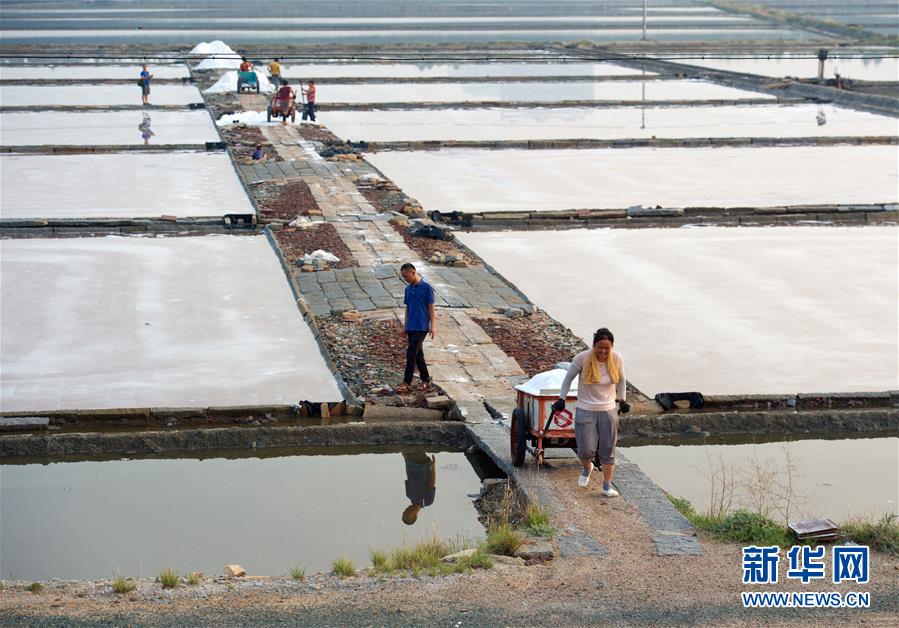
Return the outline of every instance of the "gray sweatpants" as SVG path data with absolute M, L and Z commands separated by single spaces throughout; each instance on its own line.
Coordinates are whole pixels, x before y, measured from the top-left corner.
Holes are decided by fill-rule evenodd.
M 615 450 L 619 420 L 617 410 L 601 411 L 590 411 L 577 407 L 575 415 L 575 429 L 578 457 L 584 461 L 592 461 L 598 451 L 601 464 L 610 465 L 615 463 Z

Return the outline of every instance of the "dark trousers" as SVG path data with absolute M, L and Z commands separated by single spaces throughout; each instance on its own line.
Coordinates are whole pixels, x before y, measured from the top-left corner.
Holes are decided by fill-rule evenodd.
M 404 382 L 411 385 L 416 367 L 418 369 L 422 382 L 430 382 L 430 378 L 424 356 L 422 346 L 423 342 L 426 337 L 428 332 L 422 331 L 406 331 L 408 344 L 406 354 L 406 362 L 404 374 Z
M 306 102 L 304 108 L 302 115 L 302 120 L 306 120 L 307 118 L 314 122 L 316 120 L 315 115 L 315 102 Z

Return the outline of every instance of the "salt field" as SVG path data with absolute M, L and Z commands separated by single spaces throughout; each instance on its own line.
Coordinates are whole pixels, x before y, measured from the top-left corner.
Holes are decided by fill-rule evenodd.
M 33 107 L 118 106 L 128 105 L 141 106 L 141 89 L 136 84 L 118 85 L 67 84 L 65 85 L 0 85 L 0 107 Z M 203 102 L 200 92 L 194 86 L 153 84 L 151 88 L 150 103 L 154 105 L 186 105 Z
M 588 341 L 597 327 L 609 327 L 616 336 L 616 348 L 624 357 L 628 379 L 647 394 L 697 390 L 705 394 L 793 394 L 802 392 L 894 390 L 899 382 L 897 355 L 897 227 L 835 227 L 709 228 L 687 229 L 592 230 L 473 233 L 457 233 L 458 238 L 522 290 L 538 306 Z
M 229 213 L 254 214 L 255 210 L 246 195 L 226 153 L 173 152 L 169 153 L 129 153 L 62 155 L 0 155 L 0 218 L 113 218 L 158 217 L 162 215 L 187 216 L 222 216 Z
M 327 114 L 327 127 L 340 138 L 376 142 L 439 140 L 443 141 L 462 140 L 609 139 L 636 138 L 749 137 L 896 136 L 899 131 L 899 121 L 893 118 L 827 105 L 802 104 L 705 107 L 589 108 L 540 108 L 519 109 L 501 108 L 383 111 L 334 111 Z
M 666 56 L 665 60 L 702 67 L 781 78 L 788 77 L 812 78 L 818 76 L 818 59 L 811 54 L 804 58 L 798 58 L 785 55 L 760 58 L 713 58 Z M 836 74 L 849 79 L 871 81 L 899 81 L 899 61 L 896 57 L 896 52 L 885 51 L 888 57 L 844 58 L 832 56 L 825 62 L 825 78 L 832 79 Z
M 511 42 L 572 43 L 588 40 L 599 42 L 634 42 L 643 35 L 637 20 L 632 26 L 620 25 L 613 28 L 571 29 L 543 29 L 539 27 L 517 28 L 477 28 L 469 24 L 459 28 L 387 28 L 367 29 L 345 28 L 305 29 L 241 29 L 236 27 L 204 28 L 114 29 L 65 28 L 61 29 L 0 29 L 0 38 L 8 45 L 43 43 L 48 44 L 87 44 L 98 42 L 127 45 L 142 43 L 183 45 L 216 38 L 249 43 L 266 44 L 276 43 L 305 44 L 332 43 L 348 45 L 406 43 L 444 44 L 461 42 L 483 44 L 501 41 Z M 682 42 L 701 41 L 771 41 L 788 40 L 801 41 L 814 38 L 813 33 L 789 28 L 768 28 L 758 22 L 738 26 L 716 25 L 684 28 L 683 24 L 651 27 L 651 36 L 658 41 Z
M 377 83 L 330 85 L 318 86 L 318 102 L 355 104 L 370 103 L 460 102 L 553 102 L 571 100 L 596 101 L 640 101 L 667 100 L 690 101 L 714 100 L 767 99 L 775 100 L 773 96 L 763 93 L 737 89 L 697 80 L 667 80 L 640 81 L 590 82 L 586 81 L 548 82 L 445 83 L 435 84 L 407 83 Z
M 95 79 L 103 80 L 122 79 L 137 79 L 142 69 L 140 65 L 114 65 L 110 64 L 98 65 L 59 64 L 61 65 L 0 65 L 0 79 L 5 80 L 27 81 L 40 80 L 72 80 Z M 183 64 L 160 65 L 153 64 L 148 68 L 155 79 L 180 79 L 190 77 L 189 68 Z
M 712 148 L 646 148 L 562 150 L 498 150 L 446 149 L 435 151 L 381 152 L 367 154 L 365 158 L 429 211 L 545 211 L 580 208 L 625 208 L 640 204 L 649 207 L 721 206 L 734 207 L 773 206 L 824 203 L 896 203 L 898 179 L 896 146 L 864 146 Z
M 3 322 L 0 395 L 2 411 L 138 407 L 192 407 L 294 403 L 302 399 L 333 401 L 343 399 L 310 331 L 298 311 L 278 260 L 265 237 L 211 235 L 204 237 L 145 238 L 129 237 L 0 240 Z
M 714 468 L 724 467 L 743 474 L 757 462 L 783 482 L 786 476 L 787 455 L 794 466 L 794 499 L 791 521 L 823 516 L 840 523 L 859 516 L 877 519 L 884 515 L 897 512 L 899 489 L 899 441 L 896 437 L 832 439 L 816 439 L 754 444 L 658 445 L 619 447 L 619 451 L 670 494 L 689 500 L 699 512 L 707 512 L 709 505 L 709 459 Z M 834 459 L 842 461 L 840 473 L 832 473 Z M 752 508 L 751 504 L 739 502 L 740 506 Z
M 586 76 L 606 77 L 611 76 L 624 76 L 640 74 L 639 70 L 610 63 L 557 62 L 531 63 L 526 62 L 448 63 L 324 63 L 287 65 L 282 68 L 282 77 L 319 80 L 324 79 L 353 77 L 370 78 L 447 78 L 451 77 L 466 78 L 497 77 Z
M 221 141 L 207 110 L 186 111 L 120 111 L 86 112 L 58 111 L 51 116 L 41 112 L 8 112 L 0 114 L 0 145 L 7 146 L 58 145 L 89 145 L 93 146 L 145 144 L 149 145 L 198 144 Z

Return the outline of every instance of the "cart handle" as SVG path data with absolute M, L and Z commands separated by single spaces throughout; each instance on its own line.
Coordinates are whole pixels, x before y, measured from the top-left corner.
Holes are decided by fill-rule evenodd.
M 549 430 L 556 411 L 553 407 L 541 435 L 542 438 L 545 438 L 548 431 Z

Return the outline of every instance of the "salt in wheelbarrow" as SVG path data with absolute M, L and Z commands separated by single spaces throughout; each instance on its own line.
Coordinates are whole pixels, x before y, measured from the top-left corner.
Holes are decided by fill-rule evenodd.
M 517 394 L 517 405 L 512 414 L 511 437 L 511 453 L 513 465 L 519 467 L 523 465 L 528 451 L 533 455 L 538 465 L 543 465 L 546 448 L 571 448 L 576 450 L 576 441 L 573 411 L 577 396 L 577 379 L 575 379 L 566 398 L 566 407 L 559 411 L 553 410 L 552 405 L 559 397 L 561 385 L 566 373 L 565 369 L 556 369 L 538 374 L 525 383 L 515 387 Z

